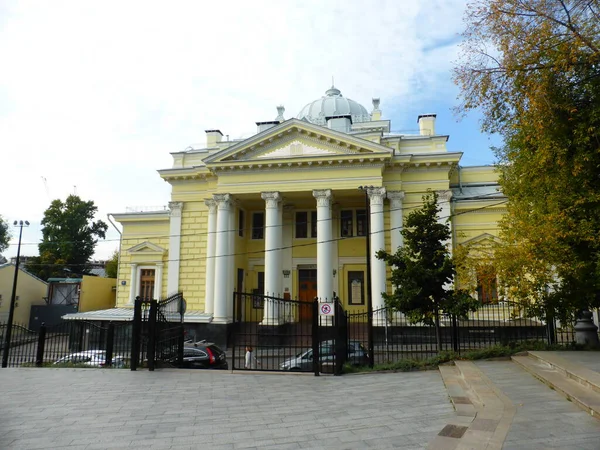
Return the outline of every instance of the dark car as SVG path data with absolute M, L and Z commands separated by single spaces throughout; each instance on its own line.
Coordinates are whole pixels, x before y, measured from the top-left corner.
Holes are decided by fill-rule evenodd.
M 294 357 L 287 360 L 280 364 L 280 370 L 299 371 L 303 371 L 312 370 L 313 366 L 313 352 L 311 348 L 306 351 L 299 353 Z M 347 362 L 355 366 L 368 365 L 369 361 L 368 354 L 366 348 L 358 341 L 352 340 L 348 342 L 348 349 Z M 335 342 L 331 341 L 324 341 L 320 343 L 320 359 L 321 363 L 329 363 L 334 361 L 335 355 Z
M 224 352 L 216 345 L 212 343 L 202 342 L 192 344 L 185 344 L 183 352 L 183 363 L 182 368 L 201 369 L 228 369 L 228 365 L 225 352 Z

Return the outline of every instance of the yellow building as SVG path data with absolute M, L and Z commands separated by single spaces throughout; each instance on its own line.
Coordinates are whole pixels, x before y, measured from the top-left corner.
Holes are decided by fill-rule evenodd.
M 349 311 L 365 308 L 366 252 L 366 231 L 369 224 L 372 255 L 381 248 L 391 252 L 402 245 L 401 230 L 404 218 L 411 209 L 422 206 L 422 197 L 429 191 L 438 191 L 441 210 L 440 221 L 451 221 L 453 247 L 465 241 L 494 239 L 504 206 L 493 166 L 460 167 L 462 152 L 449 152 L 446 146 L 449 136 L 437 133 L 435 113 L 418 116 L 419 134 L 393 134 L 390 121 L 382 118 L 378 99 L 374 99 L 371 112 L 358 103 L 343 96 L 337 88 L 331 87 L 324 96 L 306 105 L 295 118 L 284 119 L 284 107 L 278 107 L 278 115 L 274 121 L 257 122 L 257 133 L 244 140 L 228 140 L 220 130 L 206 130 L 206 147 L 172 153 L 173 166 L 159 171 L 160 177 L 172 186 L 172 196 L 168 209 L 112 214 L 123 227 L 117 291 L 117 308 L 126 315 L 136 296 L 159 298 L 182 291 L 187 302 L 186 324 L 226 325 L 233 321 L 233 292 L 257 292 L 309 301 L 316 296 L 325 301 L 336 293 Z M 391 290 L 384 262 L 371 258 L 371 286 L 374 309 L 383 305 L 382 292 Z M 284 319 L 265 315 L 263 324 L 276 324 Z
M 29 327 L 31 306 L 38 305 L 44 305 L 47 294 L 47 283 L 24 270 L 20 266 L 18 276 L 13 323 L 27 327 Z M 0 323 L 4 323 L 8 320 L 15 272 L 15 265 L 9 264 L 0 265 Z

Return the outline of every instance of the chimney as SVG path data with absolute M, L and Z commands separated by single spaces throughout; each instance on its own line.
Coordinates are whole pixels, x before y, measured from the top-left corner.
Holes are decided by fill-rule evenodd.
M 351 128 L 352 121 L 351 119 L 351 115 L 342 115 L 338 116 L 329 116 L 325 118 L 327 122 L 327 127 L 330 129 L 346 133 L 350 132 Z
M 258 130 L 257 132 L 259 133 L 266 130 L 271 128 L 277 125 L 279 125 L 280 121 L 267 121 L 263 122 L 256 122 L 257 128 L 258 126 Z
M 436 114 L 424 114 L 418 116 L 418 120 L 420 135 L 425 136 L 435 136 L 435 128 Z
M 376 121 L 381 120 L 381 117 L 382 113 L 380 109 L 379 110 L 380 100 L 379 98 L 373 98 L 372 101 L 373 106 L 373 110 L 371 114 L 371 119 L 372 121 Z
M 221 142 L 223 134 L 222 134 L 220 130 L 214 129 L 216 130 L 205 130 L 206 135 L 207 147 L 207 148 L 211 148 L 216 147 L 219 142 Z

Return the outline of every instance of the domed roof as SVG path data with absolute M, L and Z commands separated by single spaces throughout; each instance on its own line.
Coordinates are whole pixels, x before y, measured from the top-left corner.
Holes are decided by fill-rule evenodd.
M 340 90 L 333 86 L 326 91 L 324 96 L 307 104 L 295 118 L 306 120 L 311 123 L 323 126 L 326 126 L 326 117 L 347 115 L 351 115 L 353 123 L 371 121 L 370 115 L 364 106 L 353 100 L 343 97 Z

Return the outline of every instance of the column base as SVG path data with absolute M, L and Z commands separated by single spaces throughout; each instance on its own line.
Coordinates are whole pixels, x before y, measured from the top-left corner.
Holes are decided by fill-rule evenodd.
M 281 318 L 264 318 L 259 324 L 259 326 L 280 326 L 285 324 L 287 322 Z

